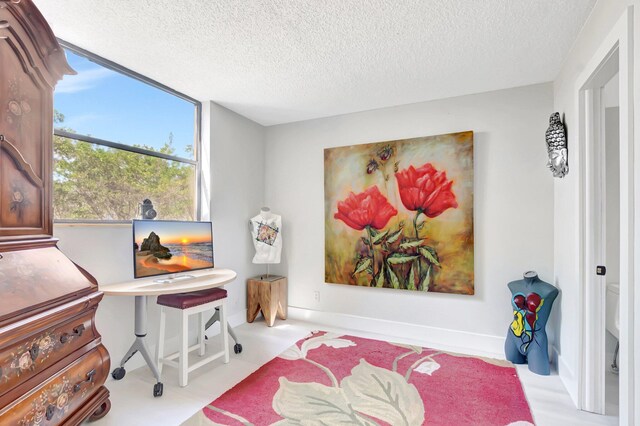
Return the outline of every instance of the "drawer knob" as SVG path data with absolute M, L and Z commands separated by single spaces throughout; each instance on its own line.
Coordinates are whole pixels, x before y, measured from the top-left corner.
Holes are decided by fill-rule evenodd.
M 86 375 L 87 378 L 85 380 L 78 383 L 74 385 L 73 390 L 74 393 L 77 393 L 81 388 L 83 383 L 89 383 L 93 382 L 93 379 L 95 375 L 96 371 L 95 369 L 89 371 Z
M 46 411 L 46 418 L 47 420 L 51 420 L 53 417 L 55 413 L 55 405 L 51 404 L 47 406 Z
M 72 333 L 63 333 L 60 338 L 60 342 L 64 344 L 68 342 L 71 337 L 75 337 L 76 336 L 78 337 L 82 335 L 85 329 L 84 324 L 79 325 L 73 329 Z

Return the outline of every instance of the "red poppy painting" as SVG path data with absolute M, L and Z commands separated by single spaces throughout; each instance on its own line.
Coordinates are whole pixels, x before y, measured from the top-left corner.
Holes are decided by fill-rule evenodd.
M 474 294 L 473 179 L 473 131 L 458 133 L 325 149 L 325 281 L 329 283 L 430 292 Z

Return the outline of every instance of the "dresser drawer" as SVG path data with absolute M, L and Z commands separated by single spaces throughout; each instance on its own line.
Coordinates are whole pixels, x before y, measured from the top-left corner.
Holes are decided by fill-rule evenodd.
M 100 345 L 72 363 L 68 366 L 32 390 L 16 401 L 0 411 L 0 425 L 8 424 L 25 426 L 38 425 L 56 425 L 61 423 L 70 416 L 95 392 L 100 389 L 108 374 L 109 366 L 109 357 L 105 348 Z
M 93 325 L 93 320 L 95 313 L 95 309 L 91 309 L 64 322 L 55 325 L 50 328 L 0 350 L 0 395 L 4 394 L 18 385 L 43 371 L 48 367 L 92 341 L 98 336 Z

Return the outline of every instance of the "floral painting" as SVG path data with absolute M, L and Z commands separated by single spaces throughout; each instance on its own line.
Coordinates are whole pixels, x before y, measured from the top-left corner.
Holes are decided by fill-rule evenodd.
M 324 153 L 325 181 L 325 282 L 330 283 L 385 288 L 464 294 L 474 294 L 473 173 L 473 131 L 326 149 Z

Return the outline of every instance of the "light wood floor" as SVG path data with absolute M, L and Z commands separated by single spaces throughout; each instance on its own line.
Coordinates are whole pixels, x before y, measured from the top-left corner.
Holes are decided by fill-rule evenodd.
M 108 380 L 107 385 L 111 392 L 112 409 L 106 417 L 91 424 L 96 426 L 157 425 L 178 425 L 213 400 L 271 359 L 313 330 L 333 331 L 370 338 L 400 342 L 398 338 L 343 329 L 338 329 L 290 319 L 285 321 L 276 320 L 275 326 L 269 329 L 260 318 L 251 324 L 245 324 L 235 329 L 243 346 L 243 352 L 238 355 L 232 353 L 230 363 L 225 365 L 220 361 L 213 362 L 190 374 L 188 387 L 180 388 L 177 383 L 177 370 L 166 366 L 163 372 L 164 395 L 158 399 L 152 396 L 153 377 L 146 367 L 131 371 L 120 381 Z M 530 373 L 526 366 L 518 366 L 518 372 L 521 379 L 537 425 L 543 426 L 592 425 L 617 425 L 617 417 L 596 415 L 576 410 L 557 375 L 543 377 Z M 206 352 L 218 351 L 217 339 L 214 335 Z M 112 354 L 113 359 L 119 359 L 122 354 Z M 406 343 L 419 344 L 419 339 Z

